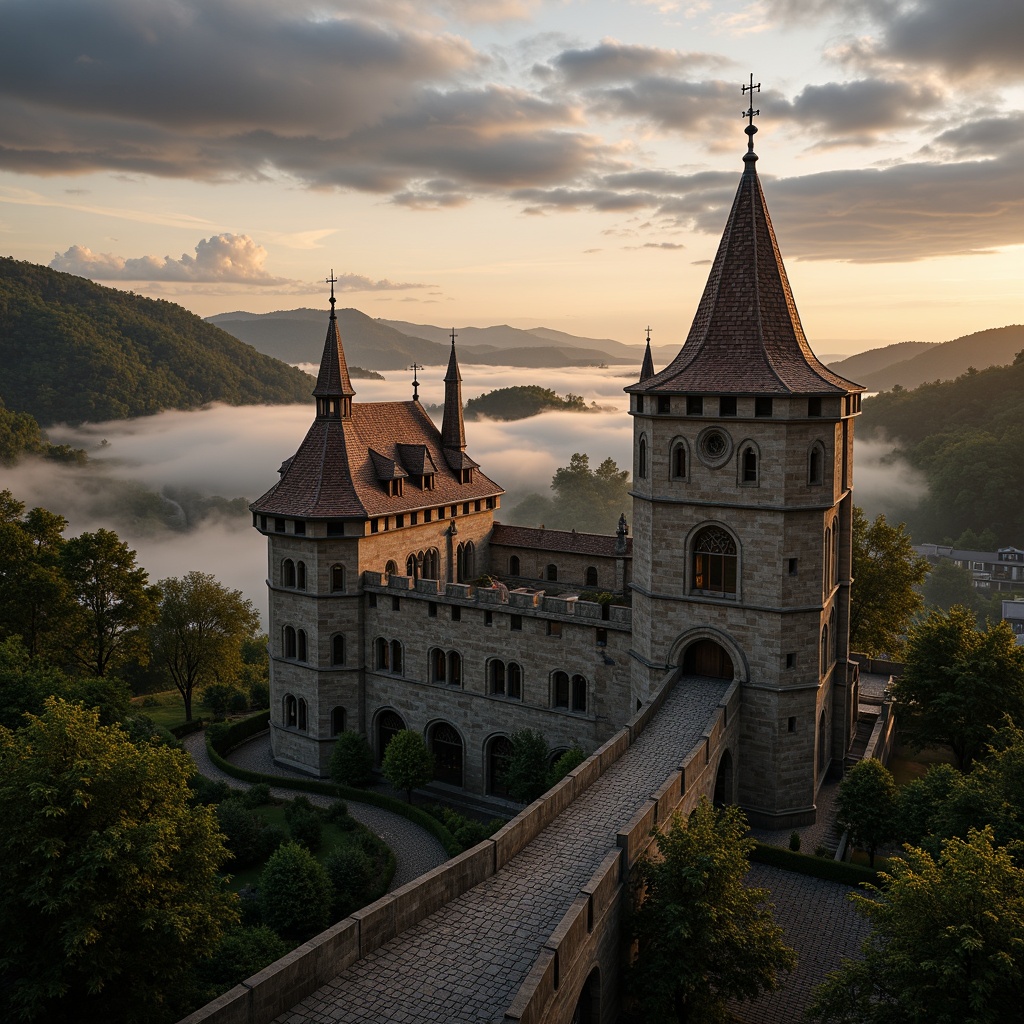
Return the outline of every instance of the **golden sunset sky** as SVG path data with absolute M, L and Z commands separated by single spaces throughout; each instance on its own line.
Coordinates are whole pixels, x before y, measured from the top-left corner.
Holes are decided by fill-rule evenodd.
M 943 341 L 972 331 L 1024 321 L 1024 2 L 1020 0 L 445 0 L 0 0 L 0 253 L 182 304 L 199 314 L 327 306 L 324 278 L 335 269 L 343 303 L 378 317 L 436 324 L 540 326 L 639 344 L 649 323 L 657 345 L 683 342 L 742 167 L 744 84 L 754 74 L 759 170 L 806 330 L 816 350 L 827 355 L 900 340 Z

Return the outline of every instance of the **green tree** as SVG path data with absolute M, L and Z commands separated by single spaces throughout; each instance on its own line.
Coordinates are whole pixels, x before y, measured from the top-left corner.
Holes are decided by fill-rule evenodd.
M 872 924 L 872 932 L 864 942 L 862 959 L 848 961 L 818 989 L 808 1016 L 825 1024 L 900 1024 L 926 1021 L 930 1024 L 1002 1024 L 1021 1020 L 1021 988 L 1024 977 L 1024 871 L 1015 866 L 1008 851 L 994 846 L 991 829 L 944 841 L 938 861 L 923 850 L 907 847 L 904 859 L 893 859 L 879 887 L 867 886 L 872 895 L 850 894 L 858 909 Z
M 898 801 L 898 790 L 892 774 L 878 759 L 870 758 L 858 762 L 845 777 L 839 787 L 836 808 L 836 820 L 840 827 L 848 831 L 852 844 L 868 852 L 870 866 L 874 866 L 875 854 L 878 848 L 895 837 L 897 825 L 896 816 Z
M 945 611 L 956 605 L 973 608 L 976 602 L 976 594 L 970 570 L 951 561 L 944 559 L 931 567 L 922 589 L 925 605 Z
M 112 531 L 101 529 L 94 533 L 85 533 L 66 542 L 61 551 L 61 564 L 76 610 L 67 623 L 70 651 L 80 667 L 97 676 L 105 675 L 113 663 L 143 655 L 146 650 L 146 629 L 157 617 L 159 590 L 148 583 L 148 573 L 136 564 L 136 553 Z
M 258 900 L 264 923 L 286 938 L 303 941 L 327 927 L 333 895 L 331 883 L 324 867 L 303 845 L 290 841 L 279 846 L 269 859 L 260 877 Z
M 259 616 L 253 604 L 238 591 L 227 588 L 211 574 L 193 571 L 180 578 L 171 578 L 160 581 L 161 598 L 158 617 L 150 631 L 151 654 L 167 671 L 183 699 L 186 721 L 191 721 L 193 692 L 198 685 L 218 683 L 234 685 L 242 669 L 244 646 L 259 634 Z
M 382 762 L 382 771 L 386 780 L 394 787 L 406 791 L 408 803 L 412 803 L 412 790 L 425 785 L 432 780 L 434 772 L 434 757 L 427 748 L 423 738 L 417 731 L 407 729 L 396 733 L 388 743 Z
M 1017 646 L 1011 629 L 1005 622 L 994 623 L 983 631 L 976 629 L 974 614 L 964 607 L 953 607 L 948 613 L 934 612 L 910 631 L 904 673 L 892 682 L 891 693 L 900 710 L 902 737 L 917 749 L 944 743 L 952 749 L 959 769 L 969 770 L 974 759 L 982 752 L 1006 713 L 1016 722 L 1024 722 L 1024 649 Z
M 197 1003 L 205 1003 L 260 971 L 289 952 L 291 946 L 266 925 L 253 926 L 233 928 L 226 933 L 211 956 L 198 964 L 196 972 Z
M 548 788 L 553 787 L 587 759 L 587 755 L 579 745 L 575 742 L 570 748 L 560 755 L 548 772 L 547 783 Z
M 918 589 L 924 581 L 929 567 L 927 560 L 915 554 L 904 524 L 890 526 L 881 514 L 870 524 L 860 507 L 853 507 L 852 569 L 853 581 L 850 616 L 850 641 L 852 650 L 874 656 L 885 654 L 898 659 L 903 651 L 903 637 L 922 602 Z
M 330 762 L 330 775 L 335 782 L 344 786 L 364 787 L 369 785 L 373 778 L 373 753 L 365 736 L 359 733 L 348 731 L 340 734 L 337 738 Z
M 502 781 L 513 799 L 522 803 L 530 803 L 548 789 L 549 751 L 548 745 L 541 732 L 531 729 L 521 729 L 511 735 L 511 750 L 502 773 Z
M 186 753 L 159 745 L 135 746 L 118 726 L 101 726 L 95 712 L 52 697 L 43 712 L 16 732 L 0 727 L 0 859 L 0 961 L 5 976 L 0 998 L 3 1020 L 60 1022 L 90 1020 L 151 1022 L 166 1017 L 168 1004 L 196 961 L 214 951 L 225 926 L 236 920 L 236 898 L 225 890 L 217 872 L 227 856 L 212 808 L 189 805 L 189 780 L 195 767 Z
M 773 921 L 767 890 L 746 887 L 743 882 L 754 841 L 746 837 L 746 821 L 740 809 L 731 806 L 718 812 L 704 799 L 688 820 L 677 812 L 666 831 L 655 833 L 657 856 L 647 855 L 639 860 L 631 874 L 637 904 L 630 920 L 631 936 L 636 944 L 636 957 L 627 974 L 627 987 L 640 1017 L 645 1021 L 714 1022 L 728 1020 L 726 1000 L 755 998 L 761 991 L 777 989 L 779 972 L 793 970 L 797 955 L 783 943 L 782 931 Z

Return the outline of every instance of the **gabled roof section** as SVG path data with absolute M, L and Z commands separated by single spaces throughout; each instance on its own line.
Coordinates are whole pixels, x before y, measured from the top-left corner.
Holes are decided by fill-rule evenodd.
M 495 522 L 492 531 L 490 542 L 492 546 L 497 545 L 540 551 L 559 552 L 606 557 L 625 557 L 616 548 L 618 538 L 614 535 L 594 534 L 507 525 Z M 626 540 L 626 557 L 632 557 L 632 538 Z
M 409 474 L 396 461 L 370 448 L 369 454 L 377 479 L 384 481 L 388 481 L 400 478 L 406 478 Z
M 417 444 L 399 443 L 395 446 L 400 462 L 410 475 L 419 476 L 436 473 L 437 468 L 425 444 Z
M 834 373 L 817 359 L 806 340 L 755 167 L 756 156 L 751 147 L 717 253 L 685 344 L 677 356 L 665 369 L 629 387 L 625 390 L 638 392 L 833 395 L 865 390 Z

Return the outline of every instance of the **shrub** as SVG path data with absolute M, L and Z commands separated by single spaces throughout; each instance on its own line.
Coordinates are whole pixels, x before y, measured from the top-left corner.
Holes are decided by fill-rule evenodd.
M 368 891 L 375 873 L 374 861 L 360 845 L 346 845 L 335 849 L 326 857 L 324 865 L 334 890 L 333 915 L 335 920 L 346 916 L 367 903 Z
M 259 881 L 259 903 L 264 922 L 284 937 L 302 942 L 328 925 L 333 892 L 331 882 L 325 869 L 306 848 L 294 842 L 286 842 L 270 857 Z
M 330 774 L 332 779 L 340 785 L 359 787 L 369 786 L 373 779 L 373 753 L 365 736 L 355 732 L 343 732 L 337 738 L 330 764 Z
M 789 849 L 794 852 L 799 852 L 801 845 L 801 838 L 799 832 L 793 831 L 789 839 Z
M 249 710 L 250 705 L 248 694 L 240 690 L 235 690 L 232 694 L 229 701 L 229 710 L 234 713 L 243 713 Z
M 288 841 L 288 833 L 282 826 L 270 824 L 264 827 L 260 834 L 260 859 L 267 859 L 283 844 Z
M 249 808 L 253 808 L 267 804 L 270 800 L 270 786 L 266 783 L 256 783 L 246 790 L 241 798 L 244 805 Z
M 214 683 L 207 686 L 202 692 L 201 698 L 203 703 L 213 711 L 216 716 L 221 717 L 228 711 L 235 694 L 239 693 L 236 687 L 221 683 Z
M 289 945 L 272 930 L 264 925 L 233 928 L 225 934 L 213 955 L 198 964 L 196 969 L 197 980 L 211 998 L 250 977 L 289 952 Z
M 321 846 L 323 835 L 323 826 L 320 816 L 315 813 L 294 814 L 289 821 L 289 830 L 293 840 L 300 843 L 313 853 Z
M 197 773 L 191 778 L 189 783 L 193 793 L 192 802 L 198 804 L 217 804 L 230 798 L 233 792 L 231 787 L 226 782 L 211 780 Z
M 261 680 L 250 684 L 249 691 L 250 706 L 254 709 L 264 709 L 269 707 L 270 697 L 269 685 L 265 682 Z
M 587 756 L 581 748 L 575 743 L 559 757 L 549 771 L 547 782 L 547 787 L 550 789 L 586 760 Z
M 347 803 L 343 800 L 336 800 L 329 805 L 323 812 L 325 819 L 332 824 L 338 824 L 339 820 L 349 818 Z
M 831 853 L 824 845 L 819 845 L 815 848 L 814 855 L 815 857 L 828 859 L 832 857 Z
M 427 784 L 433 778 L 434 766 L 434 757 L 427 748 L 423 738 L 419 733 L 412 730 L 402 730 L 393 736 L 386 749 L 382 766 L 383 773 L 388 782 L 397 789 L 406 791 L 408 803 L 412 801 L 412 790 Z
M 260 834 L 264 827 L 261 819 L 255 813 L 244 806 L 242 800 L 238 798 L 226 799 L 218 805 L 216 811 L 219 825 L 226 838 L 226 845 L 234 857 L 233 867 L 243 868 L 259 862 L 263 855 Z
M 522 803 L 529 803 L 541 795 L 548 787 L 547 779 L 548 771 L 548 748 L 546 740 L 540 732 L 530 729 L 522 729 L 513 733 L 511 737 L 512 750 L 507 761 L 503 775 L 503 781 L 513 799 Z

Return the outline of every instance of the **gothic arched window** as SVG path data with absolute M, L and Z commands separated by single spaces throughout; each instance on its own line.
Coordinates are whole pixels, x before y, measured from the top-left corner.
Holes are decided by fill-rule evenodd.
M 640 479 L 646 479 L 647 475 L 647 442 L 646 437 L 641 436 L 638 447 L 637 476 Z
M 688 471 L 688 450 L 685 442 L 680 440 L 675 443 L 672 449 L 671 462 L 671 475 L 673 479 L 686 479 Z
M 509 563 L 508 570 L 510 575 L 515 576 L 519 576 L 521 567 L 519 557 L 515 555 L 509 557 Z
M 296 632 L 293 626 L 285 626 L 283 632 L 284 657 L 292 659 L 296 658 L 297 647 L 296 642 Z
M 345 567 L 339 564 L 334 564 L 331 568 L 331 588 L 332 592 L 341 592 L 345 590 Z
M 302 560 L 296 563 L 296 588 L 304 591 L 306 588 L 306 565 Z
M 585 585 L 589 587 L 596 587 L 598 584 L 598 571 L 596 567 L 592 566 L 586 568 L 585 577 Z
M 282 585 L 290 588 L 294 588 L 296 584 L 296 575 L 294 562 L 290 559 L 285 559 L 282 565 Z
M 694 590 L 712 594 L 733 596 L 737 593 L 738 559 L 736 544 L 731 535 L 719 526 L 710 526 L 701 530 L 694 538 L 692 562 Z
M 331 663 L 336 666 L 345 664 L 345 637 L 341 634 L 336 634 L 332 637 L 331 644 Z

